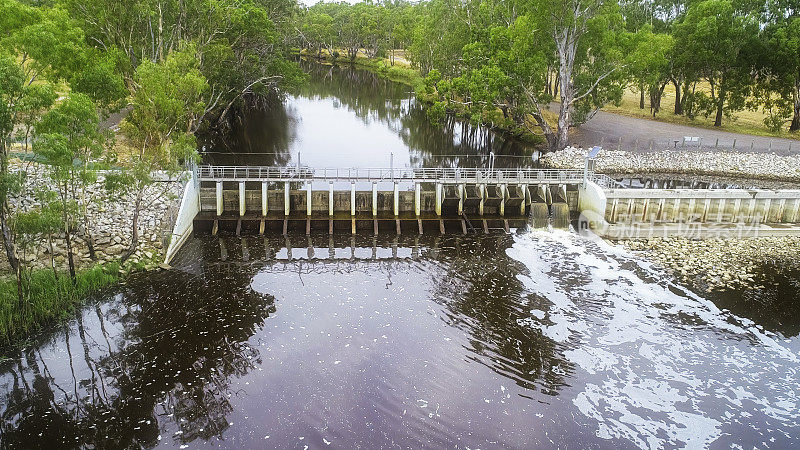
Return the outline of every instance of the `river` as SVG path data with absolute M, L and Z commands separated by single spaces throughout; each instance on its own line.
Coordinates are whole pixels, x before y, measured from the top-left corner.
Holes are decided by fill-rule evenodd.
M 21 350 L 6 350 L 0 365 L 0 445 L 13 447 L 342 448 L 499 448 L 573 447 L 582 448 L 787 448 L 800 446 L 800 388 L 797 290 L 772 291 L 772 301 L 745 291 L 708 299 L 694 294 L 645 261 L 603 241 L 589 240 L 568 231 L 519 231 L 509 235 L 409 236 L 290 235 L 194 237 L 179 254 L 172 270 L 140 274 L 95 295 L 68 320 L 34 335 Z M 378 165 L 460 165 L 486 164 L 488 150 L 514 158 L 498 157 L 499 164 L 533 164 L 531 148 L 453 119 L 442 125 L 430 124 L 406 88 L 359 70 L 310 66 L 311 83 L 267 112 L 254 114 L 240 123 L 225 147 L 208 138 L 205 159 L 218 163 L 296 164 L 299 150 L 301 163 L 317 166 Z

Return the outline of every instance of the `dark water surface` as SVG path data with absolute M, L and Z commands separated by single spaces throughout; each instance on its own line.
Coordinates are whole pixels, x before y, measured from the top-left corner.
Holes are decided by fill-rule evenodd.
M 571 232 L 525 231 L 509 235 L 405 236 L 294 235 L 195 237 L 179 254 L 173 270 L 138 275 L 97 295 L 69 321 L 41 333 L 21 350 L 6 350 L 0 365 L 0 447 L 353 448 L 731 448 L 790 448 L 800 446 L 800 345 L 796 291 L 743 292 L 713 301 L 690 293 L 642 260 L 604 242 L 588 241 Z M 366 105 L 336 109 L 336 114 L 351 114 L 355 123 L 386 113 L 375 99 Z M 408 144 L 408 164 L 447 159 Z M 390 108 L 397 119 L 368 121 L 366 127 L 386 128 L 410 113 Z M 323 93 L 309 104 L 347 102 L 337 94 Z M 372 148 L 357 140 L 367 165 Z M 463 148 L 466 154 L 480 155 L 487 147 Z M 500 137 L 479 129 L 489 140 L 500 146 Z M 414 134 L 400 125 L 394 137 Z M 402 89 L 386 82 L 375 91 Z M 287 99 L 287 111 L 305 97 Z M 344 71 L 335 76 L 368 77 Z M 351 85 L 333 83 L 350 93 Z M 336 161 L 320 154 L 320 163 Z M 349 127 L 340 132 L 359 135 Z

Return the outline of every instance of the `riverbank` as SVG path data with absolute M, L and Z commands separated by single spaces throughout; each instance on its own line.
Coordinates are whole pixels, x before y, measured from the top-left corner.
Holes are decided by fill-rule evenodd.
M 723 290 L 737 290 L 760 289 L 765 288 L 763 276 L 765 271 L 787 271 L 800 269 L 800 261 L 797 256 L 800 252 L 800 237 L 766 237 L 743 239 L 720 239 L 698 240 L 676 237 L 644 240 L 621 241 L 621 245 L 630 250 L 644 255 L 658 266 L 666 270 L 684 284 L 701 293 Z
M 52 248 L 46 236 L 29 236 L 18 244 L 19 258 L 24 264 L 23 278 L 25 297 L 21 305 L 18 297 L 16 277 L 12 274 L 4 252 L 0 252 L 0 268 L 6 275 L 0 278 L 0 345 L 8 344 L 45 325 L 68 315 L 94 291 L 117 281 L 131 272 L 156 269 L 169 242 L 178 206 L 176 201 L 182 191 L 182 181 L 159 181 L 146 191 L 139 218 L 139 242 L 135 252 L 122 266 L 119 262 L 121 255 L 130 247 L 132 219 L 135 199 L 134 194 L 109 196 L 104 186 L 102 173 L 95 183 L 87 187 L 85 194 L 90 201 L 87 210 L 88 223 L 77 224 L 72 234 L 73 257 L 77 268 L 76 279 L 72 282 L 68 274 L 68 255 L 64 233 L 52 235 Z M 22 197 L 9 199 L 10 208 L 16 211 L 32 211 L 40 206 L 34 194 L 36 190 L 51 185 L 46 172 L 47 166 L 28 161 L 12 160 L 9 167 L 10 174 L 25 173 Z
M 124 271 L 116 261 L 78 270 L 74 283 L 65 270 L 55 273 L 46 269 L 36 269 L 24 272 L 23 277 L 27 295 L 22 304 L 19 303 L 16 278 L 12 276 L 0 277 L 0 349 L 24 341 L 25 336 L 47 325 L 71 316 L 75 308 L 83 304 L 91 294 L 120 280 L 125 270 L 134 270 L 134 265 L 130 263 Z
M 602 150 L 596 161 L 596 171 L 600 173 L 613 174 L 634 174 L 665 173 L 685 175 L 701 175 L 792 182 L 800 182 L 800 156 L 779 156 L 775 154 L 668 150 L 651 153 L 639 153 L 611 150 Z M 540 161 L 544 167 L 556 169 L 582 169 L 585 165 L 585 158 L 590 150 L 574 147 L 568 147 L 563 150 L 543 155 Z
M 797 255 L 800 251 L 800 237 L 761 237 L 741 239 L 715 239 L 701 240 L 678 237 L 643 240 L 623 240 L 615 243 L 639 254 L 675 276 L 679 281 L 701 294 L 722 290 L 743 290 L 763 288 L 765 267 L 772 271 L 795 270 L 799 267 Z M 726 152 L 668 151 L 647 154 L 603 150 L 596 160 L 596 171 L 608 174 L 634 174 L 641 177 L 650 174 L 670 174 L 677 176 L 726 177 L 730 181 L 746 184 L 750 181 L 762 188 L 798 188 L 791 184 L 800 181 L 800 157 Z M 569 147 L 561 151 L 543 155 L 540 162 L 547 168 L 574 169 L 583 168 L 588 150 Z

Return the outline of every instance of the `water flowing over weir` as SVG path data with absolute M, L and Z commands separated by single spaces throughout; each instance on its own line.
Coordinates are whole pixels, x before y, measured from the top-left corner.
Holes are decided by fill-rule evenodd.
M 263 234 L 226 232 L 190 235 L 172 261 L 173 270 L 139 274 L 94 296 L 67 321 L 42 331 L 19 349 L 5 349 L 0 360 L 0 447 L 62 447 L 385 448 L 530 448 L 553 447 L 622 448 L 731 447 L 788 448 L 800 446 L 800 342 L 798 321 L 768 322 L 769 310 L 797 317 L 797 302 L 761 303 L 758 314 L 728 312 L 725 300 L 703 298 L 674 283 L 668 275 L 615 246 L 565 230 L 524 230 L 438 234 L 411 230 L 351 234 L 350 229 L 329 233 L 327 227 L 268 231 Z M 331 166 L 342 148 L 384 165 L 393 148 L 396 167 L 484 167 L 489 150 L 502 154 L 503 138 L 459 123 L 440 129 L 424 122 L 403 88 L 353 69 L 314 68 L 309 90 L 290 97 L 265 127 L 276 140 L 265 149 L 253 128 L 236 145 L 280 155 L 240 155 L 209 147 L 207 164 L 296 165 L 297 150 L 305 164 Z M 660 199 L 608 198 L 605 207 L 608 219 L 661 213 Z M 309 148 L 322 148 L 308 132 L 320 123 L 312 117 L 322 117 L 340 131 L 328 134 L 331 151 L 313 154 Z M 792 203 L 771 199 L 752 208 L 743 203 L 739 215 L 772 215 L 782 203 L 784 216 Z M 733 211 L 698 198 L 693 213 L 730 216 Z M 499 166 L 519 166 L 532 155 L 518 146 Z M 294 209 L 303 213 L 303 190 L 298 190 Z M 227 202 L 237 209 L 236 185 Z M 382 151 L 369 144 L 381 135 Z M 260 200 L 244 205 L 258 213 Z

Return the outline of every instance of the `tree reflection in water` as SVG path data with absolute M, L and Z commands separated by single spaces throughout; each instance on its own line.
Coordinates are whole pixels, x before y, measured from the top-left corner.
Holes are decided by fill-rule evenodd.
M 513 137 L 453 116 L 448 116 L 440 124 L 432 124 L 409 86 L 382 78 L 367 70 L 344 66 L 325 65 L 301 60 L 301 65 L 310 76 L 309 83 L 284 98 L 276 96 L 256 104 L 248 104 L 233 111 L 225 123 L 207 127 L 199 136 L 199 144 L 208 151 L 204 156 L 204 162 L 215 164 L 240 165 L 287 165 L 298 152 L 304 154 L 325 153 L 326 149 L 308 147 L 301 135 L 326 129 L 323 123 L 305 123 L 302 133 L 299 124 L 307 119 L 304 108 L 322 107 L 330 103 L 336 108 L 344 108 L 357 117 L 365 127 L 386 128 L 399 137 L 410 153 L 409 165 L 417 167 L 483 167 L 488 165 L 490 151 L 498 155 L 495 165 L 499 167 L 524 167 L 535 165 L 538 154 L 535 147 L 521 142 Z M 373 153 L 382 146 L 382 142 L 364 142 L 353 138 L 352 147 L 365 154 Z M 343 135 L 356 135 L 359 130 L 336 130 Z M 298 104 L 297 98 L 311 100 L 311 103 Z M 350 165 L 358 165 L 358 161 L 351 161 Z
M 230 379 L 244 375 L 260 363 L 260 354 L 246 342 L 275 310 L 273 299 L 249 288 L 250 272 L 219 267 L 207 270 L 200 276 L 178 271 L 143 274 L 101 297 L 113 299 L 83 310 L 61 329 L 45 333 L 40 341 L 15 354 L 1 368 L 0 383 L 5 394 L 0 405 L 2 416 L 0 443 L 5 446 L 55 445 L 59 447 L 88 446 L 120 448 L 135 445 L 153 446 L 161 439 L 165 422 L 177 423 L 177 430 L 164 438 L 185 442 L 217 436 L 229 426 L 225 416 L 230 412 Z

